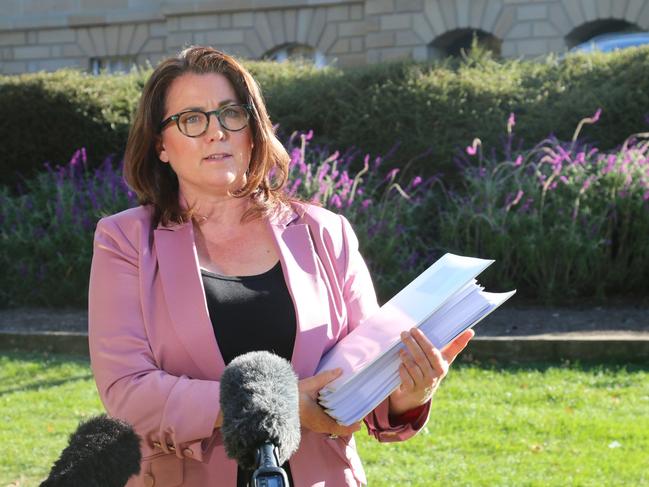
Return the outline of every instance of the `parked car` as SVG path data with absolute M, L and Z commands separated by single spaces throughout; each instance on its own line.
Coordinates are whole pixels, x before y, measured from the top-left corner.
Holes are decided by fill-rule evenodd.
M 629 47 L 633 47 L 642 45 L 649 44 L 649 32 L 637 32 L 633 33 L 619 33 L 603 34 L 595 37 L 572 48 L 569 52 L 590 52 L 595 51 L 608 52 Z

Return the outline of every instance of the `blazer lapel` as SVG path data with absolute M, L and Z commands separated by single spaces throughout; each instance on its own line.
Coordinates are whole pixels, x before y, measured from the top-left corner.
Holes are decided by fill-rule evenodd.
M 167 307 L 178 337 L 197 367 L 202 371 L 205 379 L 218 379 L 223 372 L 225 365 L 216 341 L 208 312 L 204 290 L 202 285 L 197 256 L 194 243 L 192 223 L 167 227 L 158 227 L 154 232 L 154 236 L 160 274 Z
M 309 229 L 307 224 L 291 222 L 298 216 L 294 213 L 287 217 L 271 220 L 270 224 L 279 252 L 283 271 L 288 289 L 295 305 L 297 324 L 296 336 L 292 358 L 292 366 L 300 378 L 312 376 L 317 366 L 327 339 L 329 312 L 328 295 L 324 284 L 319 276 L 319 263 Z

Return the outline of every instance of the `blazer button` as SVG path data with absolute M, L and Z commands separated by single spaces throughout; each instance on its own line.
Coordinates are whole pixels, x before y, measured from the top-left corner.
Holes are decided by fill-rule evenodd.
M 190 449 L 190 448 L 187 448 L 183 449 L 183 454 L 190 457 L 193 456 L 193 450 Z
M 145 487 L 154 487 L 155 483 L 155 479 L 154 479 L 153 475 L 146 473 L 143 477 Z

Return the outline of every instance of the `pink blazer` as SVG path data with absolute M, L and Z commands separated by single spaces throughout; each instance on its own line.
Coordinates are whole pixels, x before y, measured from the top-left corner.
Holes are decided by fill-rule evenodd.
M 109 414 L 130 422 L 143 440 L 141 474 L 129 480 L 128 487 L 143 486 L 168 487 L 177 486 L 204 487 L 209 485 L 236 486 L 236 463 L 226 457 L 219 429 L 213 427 L 219 412 L 219 380 L 225 365 L 214 336 L 201 279 L 191 223 L 152 229 L 151 208 L 138 207 L 101 219 L 96 228 L 89 292 L 89 339 L 91 363 L 100 397 Z M 296 309 L 297 331 L 291 363 L 300 378 L 312 376 L 322 355 L 378 307 L 368 269 L 359 253 L 356 236 L 345 218 L 318 207 L 300 204 L 282 208 L 269 222 L 279 251 L 283 272 Z M 367 482 L 352 436 L 334 439 L 303 429 L 300 447 L 290 460 L 295 486 L 357 486 Z M 423 427 L 428 417 L 430 403 L 420 409 L 418 418 L 407 424 L 390 424 L 386 400 L 364 419 L 369 433 L 382 442 L 406 440 Z

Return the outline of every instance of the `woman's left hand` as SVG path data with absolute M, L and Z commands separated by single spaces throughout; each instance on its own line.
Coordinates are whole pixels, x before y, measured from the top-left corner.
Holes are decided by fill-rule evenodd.
M 407 349 L 400 351 L 401 364 L 399 370 L 401 385 L 389 396 L 389 412 L 391 416 L 397 416 L 416 408 L 428 402 L 448 371 L 449 366 L 463 349 L 474 335 L 474 331 L 470 329 L 459 335 L 441 351 L 437 349 L 419 329 L 414 328 L 407 332 L 402 332 L 401 339 Z

